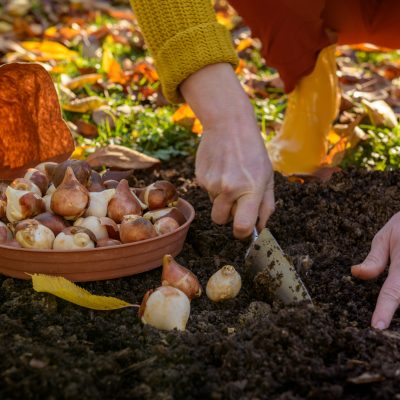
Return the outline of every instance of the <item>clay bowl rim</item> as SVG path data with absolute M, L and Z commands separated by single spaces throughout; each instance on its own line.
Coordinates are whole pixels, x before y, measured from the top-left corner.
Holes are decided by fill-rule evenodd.
M 11 250 L 11 251 L 28 253 L 32 252 L 36 254 L 38 253 L 61 254 L 69 254 L 72 252 L 81 253 L 85 252 L 106 251 L 110 251 L 114 249 L 121 248 L 138 246 L 142 244 L 151 243 L 152 241 L 156 242 L 163 238 L 171 236 L 176 235 L 190 225 L 194 219 L 195 215 L 195 210 L 191 203 L 179 197 L 178 202 L 182 202 L 185 206 L 189 208 L 190 212 L 188 219 L 177 229 L 169 233 L 157 236 L 153 238 L 143 240 L 135 242 L 109 246 L 77 250 L 78 249 L 68 250 L 37 249 L 23 248 L 17 248 L 10 246 L 6 246 L 0 243 L 0 252 L 2 248 L 3 249 Z

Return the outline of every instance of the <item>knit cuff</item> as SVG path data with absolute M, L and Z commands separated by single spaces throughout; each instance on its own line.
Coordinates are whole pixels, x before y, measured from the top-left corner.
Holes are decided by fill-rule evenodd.
M 184 101 L 179 91 L 179 85 L 192 74 L 206 66 L 211 64 L 222 63 L 229 63 L 235 66 L 238 64 L 238 57 L 232 45 L 230 33 L 226 28 L 217 22 L 198 25 L 192 28 L 187 29 L 170 38 L 163 46 L 158 53 L 154 55 L 157 70 L 160 77 L 164 95 L 169 102 L 178 103 Z

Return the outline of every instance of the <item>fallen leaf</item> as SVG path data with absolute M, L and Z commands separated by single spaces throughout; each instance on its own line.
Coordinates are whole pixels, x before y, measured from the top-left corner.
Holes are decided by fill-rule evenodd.
M 86 308 L 97 310 L 114 310 L 129 307 L 133 307 L 134 305 L 113 297 L 94 295 L 82 288 L 76 285 L 70 281 L 62 277 L 39 274 L 33 274 L 32 279 L 33 289 L 38 292 L 46 292 L 70 302 Z
M 172 121 L 181 125 L 186 126 L 191 126 L 193 133 L 200 134 L 204 131 L 201 122 L 197 118 L 192 110 L 189 105 L 185 103 L 178 108 L 172 116 Z
M 378 382 L 385 380 L 384 376 L 378 373 L 372 373 L 366 372 L 354 378 L 348 378 L 347 381 L 354 384 L 366 384 Z
M 102 167 L 105 166 L 110 168 L 123 169 L 144 169 L 152 167 L 160 163 L 160 160 L 149 156 L 129 148 L 117 145 L 110 145 L 105 147 L 97 149 L 96 151 L 87 158 L 87 161 L 92 168 Z
M 92 111 L 107 103 L 106 100 L 96 96 L 92 96 L 84 98 L 74 100 L 63 104 L 62 107 L 64 110 L 81 113 L 91 112 Z
M 67 60 L 69 61 L 77 57 L 79 55 L 74 51 L 72 51 L 63 45 L 57 42 L 44 40 L 40 42 L 32 41 L 26 41 L 21 43 L 22 47 L 35 55 L 35 61 L 63 60 Z
M 96 126 L 83 120 L 78 120 L 74 122 L 77 127 L 78 133 L 84 137 L 87 138 L 94 138 L 98 136 L 98 130 Z
M 65 83 L 64 84 L 67 88 L 71 90 L 75 90 L 83 87 L 86 85 L 95 84 L 99 79 L 103 78 L 101 74 L 85 74 L 87 75 L 82 75 L 78 77 L 72 79 Z
M 74 145 L 70 131 L 62 118 L 56 91 L 51 78 L 45 69 L 41 65 L 35 64 L 14 63 L 0 66 L 0 179 L 10 179 L 21 174 L 25 169 L 47 160 L 62 161 L 68 158 L 73 151 Z
M 385 126 L 390 128 L 394 128 L 398 124 L 397 118 L 392 109 L 386 102 L 382 100 L 378 100 L 371 102 L 363 98 L 362 103 L 365 108 L 372 123 L 376 126 Z

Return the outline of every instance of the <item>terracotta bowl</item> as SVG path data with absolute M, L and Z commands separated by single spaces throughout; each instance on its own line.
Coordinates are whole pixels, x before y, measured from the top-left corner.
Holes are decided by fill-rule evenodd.
M 162 263 L 162 258 L 165 254 L 178 255 L 182 249 L 190 225 L 194 218 L 195 213 L 193 207 L 185 200 L 179 199 L 177 207 L 185 216 L 186 222 L 174 232 L 139 242 L 114 246 L 76 251 L 64 251 L 42 250 L 22 249 L 0 246 L 0 273 L 15 278 L 30 279 L 28 274 L 39 273 L 61 276 L 73 281 L 90 281 L 110 279 L 136 274 L 159 267 Z

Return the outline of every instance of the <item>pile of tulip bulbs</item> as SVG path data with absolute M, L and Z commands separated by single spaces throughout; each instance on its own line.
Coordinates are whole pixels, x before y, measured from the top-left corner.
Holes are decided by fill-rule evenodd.
M 59 164 L 50 162 L 40 164 L 34 168 L 27 170 L 23 178 L 18 178 L 9 184 L 0 184 L 0 246 L 46 250 L 78 250 L 132 243 L 152 238 L 175 231 L 185 222 L 185 216 L 175 207 L 179 197 L 174 185 L 167 181 L 157 181 L 144 188 L 135 188 L 129 187 L 128 181 L 103 180 L 102 176 L 91 168 L 87 162 L 79 160 L 68 160 Z

